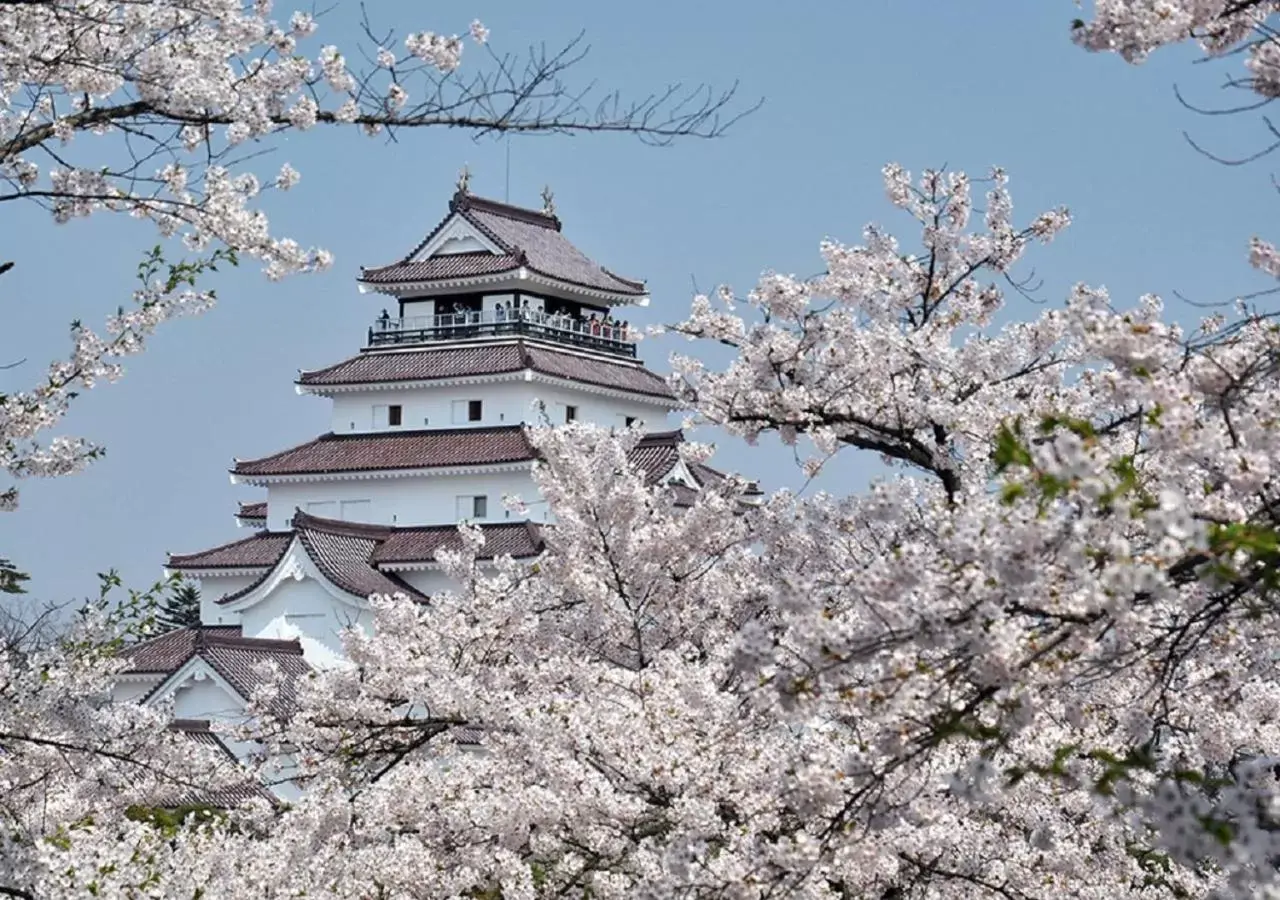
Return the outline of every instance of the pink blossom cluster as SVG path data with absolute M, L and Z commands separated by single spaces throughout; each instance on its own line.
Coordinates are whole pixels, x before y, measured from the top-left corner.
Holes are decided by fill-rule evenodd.
M 352 123 L 369 114 L 390 123 L 409 95 L 393 77 L 384 89 L 353 74 L 338 47 L 324 46 L 310 59 L 299 46 L 318 30 L 311 14 L 298 11 L 281 23 L 265 0 L 247 6 L 239 0 L 158 0 L 144 3 L 115 0 L 56 0 L 45 3 L 0 3 L 0 195 L 0 200 L 26 199 L 45 207 L 58 224 L 106 211 L 152 221 L 163 238 L 180 238 L 187 251 L 203 255 L 218 249 L 261 260 L 270 279 L 329 267 L 332 254 L 273 233 L 258 201 L 264 184 L 232 150 L 248 141 L 266 139 L 289 127 L 305 131 L 322 121 Z M 42 444 L 35 436 L 60 422 L 74 393 L 121 374 L 120 357 L 139 351 L 156 326 L 176 313 L 198 312 L 212 304 L 211 290 L 175 290 L 147 283 L 134 295 L 139 307 L 108 324 L 109 340 L 82 326 L 74 327 L 69 359 L 53 364 L 46 381 L 29 390 L 0 397 L 0 466 L 12 477 L 63 475 L 78 470 L 94 453 L 89 442 L 64 436 Z M 452 73 L 460 66 L 463 41 L 426 32 L 409 36 L 404 48 L 420 65 L 402 72 Z M 267 183 L 285 191 L 298 182 L 298 172 L 287 163 Z M 0 508 L 13 508 L 18 494 L 12 486 L 0 493 Z M 477 43 L 486 41 L 488 32 L 476 21 L 470 31 Z M 384 126 L 367 120 L 365 129 L 374 134 Z

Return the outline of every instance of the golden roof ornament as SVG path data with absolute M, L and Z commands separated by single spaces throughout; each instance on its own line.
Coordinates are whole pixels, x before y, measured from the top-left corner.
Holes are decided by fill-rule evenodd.
M 554 201 L 554 196 L 549 186 L 547 184 L 540 195 L 543 201 L 542 214 L 549 216 L 554 216 L 555 212 Z
M 469 193 L 469 185 L 471 174 L 468 166 L 464 164 L 459 173 L 456 183 L 457 192 L 464 194 Z

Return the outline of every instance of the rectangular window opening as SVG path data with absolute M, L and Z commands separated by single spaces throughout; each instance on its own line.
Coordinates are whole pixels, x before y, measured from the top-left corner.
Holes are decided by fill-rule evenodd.
M 390 405 L 388 408 L 388 425 L 391 427 L 399 427 L 402 423 L 402 405 Z
M 576 420 L 578 410 L 576 406 L 570 405 L 566 405 L 565 410 L 565 424 L 570 423 Z
M 468 401 L 467 414 L 468 421 L 475 422 L 481 421 L 483 416 L 483 408 L 481 399 Z

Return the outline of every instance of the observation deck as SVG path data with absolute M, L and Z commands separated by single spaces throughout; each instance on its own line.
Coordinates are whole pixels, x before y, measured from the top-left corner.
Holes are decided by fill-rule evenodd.
M 385 314 L 377 318 L 368 332 L 368 347 L 403 346 L 507 336 L 524 336 L 628 358 L 636 358 L 636 342 L 626 324 L 590 317 L 523 308 L 499 308 L 486 310 L 470 310 L 423 316 L 392 317 Z

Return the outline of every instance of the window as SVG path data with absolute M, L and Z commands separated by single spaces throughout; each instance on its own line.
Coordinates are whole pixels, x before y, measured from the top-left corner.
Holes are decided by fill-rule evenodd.
M 452 404 L 452 419 L 454 424 L 462 424 L 483 421 L 483 405 L 481 400 L 455 400 Z
M 565 405 L 565 423 L 571 423 L 577 419 L 577 407 L 573 405 Z
M 457 497 L 457 516 L 459 520 L 474 519 L 487 519 L 487 495 L 465 495 Z
M 402 405 L 390 405 L 388 408 L 388 425 L 392 427 L 399 427 L 402 423 Z
M 635 424 L 637 420 L 637 418 L 633 416 L 624 416 L 624 425 L 629 428 Z

